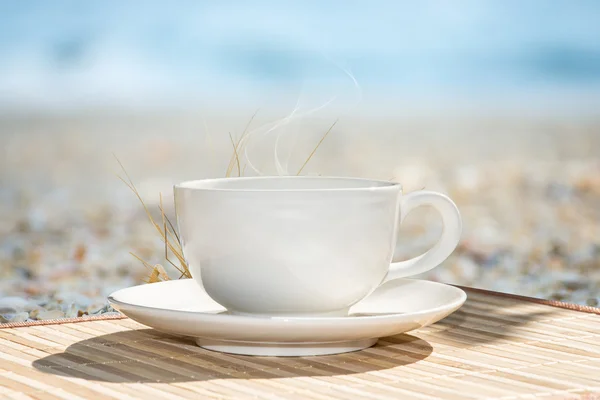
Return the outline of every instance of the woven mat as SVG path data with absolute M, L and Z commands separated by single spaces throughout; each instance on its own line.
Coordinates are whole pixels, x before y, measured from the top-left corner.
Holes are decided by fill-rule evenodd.
M 131 398 L 168 399 L 190 398 L 223 399 L 263 398 L 268 399 L 465 399 L 476 398 L 511 399 L 524 398 L 557 399 L 600 399 L 600 318 L 598 309 L 555 304 L 470 289 L 468 302 L 457 312 L 433 325 L 410 333 L 382 339 L 372 348 L 349 354 L 315 357 L 287 358 L 235 356 L 202 350 L 190 341 L 157 332 L 128 319 L 116 318 L 80 322 L 55 321 L 48 325 L 37 324 L 0 330 L 0 398 L 78 399 Z

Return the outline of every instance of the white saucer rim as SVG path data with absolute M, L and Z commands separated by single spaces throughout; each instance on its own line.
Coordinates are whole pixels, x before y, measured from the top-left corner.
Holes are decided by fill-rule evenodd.
M 288 324 L 309 322 L 313 323 L 318 322 L 332 323 L 331 322 L 353 321 L 353 322 L 395 319 L 399 316 L 407 315 L 416 316 L 448 311 L 454 311 L 461 307 L 467 299 L 467 295 L 465 291 L 453 285 L 449 284 L 421 279 L 407 278 L 398 278 L 401 280 L 412 281 L 434 286 L 442 287 L 446 290 L 453 290 L 458 295 L 457 299 L 437 307 L 427 308 L 417 311 L 392 313 L 380 315 L 364 315 L 348 317 L 347 316 L 327 317 L 315 317 L 305 316 L 301 317 L 287 316 L 264 316 L 258 315 L 254 316 L 217 313 L 212 313 L 200 311 L 194 311 L 176 310 L 168 308 L 155 307 L 123 302 L 114 298 L 120 291 L 130 290 L 136 287 L 145 286 L 149 284 L 137 285 L 117 290 L 108 296 L 108 302 L 120 311 L 120 307 L 150 312 L 167 312 L 183 316 L 196 316 L 200 315 L 209 319 L 217 319 L 222 322 L 228 321 L 252 321 L 261 320 L 261 323 Z M 154 283 L 151 285 L 159 285 L 168 283 L 182 282 L 186 280 L 175 280 L 171 281 Z

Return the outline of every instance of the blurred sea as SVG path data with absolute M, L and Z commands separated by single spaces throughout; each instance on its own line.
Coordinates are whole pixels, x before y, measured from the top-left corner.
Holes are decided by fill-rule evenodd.
M 351 105 L 356 100 L 377 110 L 388 105 L 469 105 L 516 108 L 549 107 L 580 113 L 595 112 L 600 104 L 600 2 L 592 0 L 542 0 L 370 1 L 200 1 L 157 2 L 151 1 L 24 1 L 0 1 L 0 112 L 77 110 L 84 108 L 165 108 L 204 104 L 219 107 L 282 105 L 289 109 L 301 94 L 318 104 L 336 95 Z M 355 85 L 349 71 L 360 87 Z

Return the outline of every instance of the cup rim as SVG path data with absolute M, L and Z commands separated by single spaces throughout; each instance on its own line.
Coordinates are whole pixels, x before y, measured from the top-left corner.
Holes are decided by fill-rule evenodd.
M 189 180 L 173 185 L 174 190 L 212 191 L 225 192 L 314 192 L 367 191 L 384 190 L 394 188 L 399 188 L 402 192 L 402 185 L 396 182 L 365 178 L 336 176 L 254 176 L 252 177 L 235 177 L 213 178 L 194 180 Z M 222 182 L 228 182 L 246 180 L 273 180 L 276 179 L 303 180 L 331 180 L 355 182 L 362 182 L 366 186 L 319 188 L 247 188 L 225 187 L 215 187 L 210 185 Z

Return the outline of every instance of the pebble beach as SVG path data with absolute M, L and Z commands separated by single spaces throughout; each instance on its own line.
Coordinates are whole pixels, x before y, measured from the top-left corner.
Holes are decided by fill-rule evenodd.
M 171 185 L 182 180 L 224 176 L 231 153 L 228 132 L 239 136 L 248 117 L 222 115 L 203 119 L 192 113 L 181 115 L 90 115 L 80 116 L 0 117 L 0 323 L 29 321 L 114 313 L 105 298 L 114 290 L 143 283 L 151 271 L 129 253 L 135 253 L 151 265 L 162 264 L 173 279 L 178 276 L 164 259 L 164 246 L 134 194 L 116 176 L 122 173 L 114 155 L 122 162 L 151 211 L 159 218 L 159 193 L 169 216 L 173 217 Z M 308 164 L 304 174 L 358 176 L 402 182 L 405 191 L 425 189 L 442 191 L 455 200 L 463 216 L 464 228 L 461 244 L 445 263 L 420 278 L 591 306 L 600 304 L 600 120 L 589 118 L 494 117 L 468 118 L 435 118 L 341 119 Z M 441 232 L 440 222 L 434 212 L 425 209 L 412 212 L 400 229 L 396 260 L 415 256 L 432 245 Z M 300 126 L 289 164 L 298 166 L 333 120 L 321 120 Z M 267 174 L 273 174 L 271 144 L 266 140 L 254 148 L 254 156 Z

